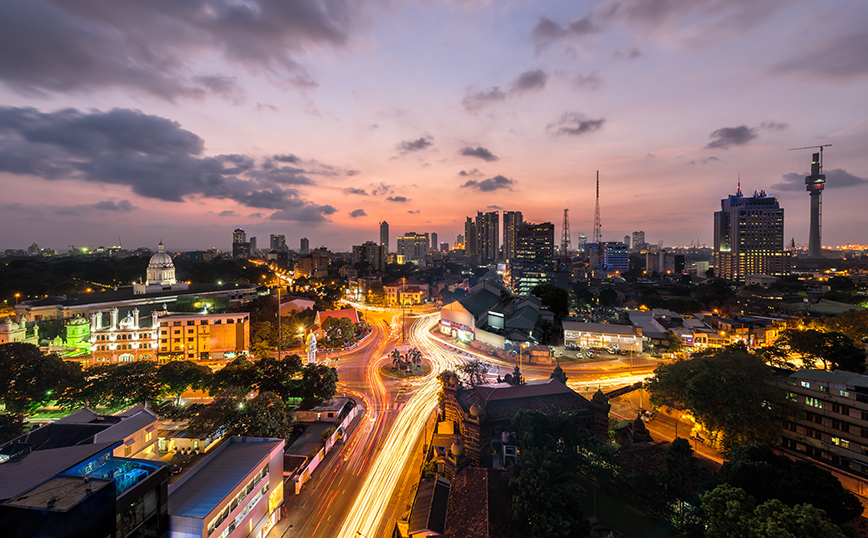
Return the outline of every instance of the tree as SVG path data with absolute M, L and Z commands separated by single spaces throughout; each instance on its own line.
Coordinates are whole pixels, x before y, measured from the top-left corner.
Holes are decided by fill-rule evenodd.
M 615 289 L 610 287 L 606 287 L 599 292 L 598 301 L 599 306 L 607 307 L 614 306 L 618 305 L 618 297 L 617 293 Z
M 792 352 L 800 354 L 806 368 L 814 368 L 817 361 L 822 362 L 825 368 L 830 370 L 839 369 L 858 373 L 862 373 L 865 369 L 865 352 L 863 347 L 858 345 L 845 334 L 837 332 L 825 332 L 814 329 L 787 329 L 779 337 L 775 345 L 787 349 Z
M 569 291 L 553 284 L 539 284 L 532 289 L 531 293 L 539 298 L 544 306 L 548 307 L 558 321 L 568 315 L 569 311 Z
M 24 424 L 24 415 L 19 413 L 18 414 L 0 413 L 0 445 L 23 434 Z
M 211 375 L 211 370 L 206 366 L 190 361 L 171 361 L 159 368 L 158 373 L 158 380 L 165 386 L 167 393 L 172 394 L 176 396 L 176 403 L 180 404 L 181 395 L 189 388 L 198 389 L 203 388 L 207 385 Z
M 340 348 L 350 343 L 355 335 L 355 325 L 349 318 L 335 318 L 329 317 L 323 323 L 323 329 L 325 332 L 325 343 L 327 347 L 336 348 Z
M 254 357 L 259 359 L 272 358 L 276 355 L 276 347 L 270 344 L 269 340 L 258 340 L 251 343 L 251 353 Z
M 139 404 L 156 400 L 165 392 L 165 388 L 158 376 L 158 369 L 155 363 L 148 361 L 136 361 L 118 364 L 111 373 L 110 381 L 111 385 L 111 395 L 110 402 L 114 405 L 125 405 L 129 403 Z
M 669 333 L 667 335 L 667 341 L 669 346 L 668 351 L 674 353 L 680 351 L 682 348 L 682 342 L 680 337 L 677 334 Z
M 812 538 L 820 536 L 832 538 L 846 538 L 841 528 L 825 519 L 823 511 L 808 504 L 788 506 L 776 499 L 767 501 L 757 506 L 753 497 L 747 494 L 743 489 L 726 484 L 721 484 L 713 490 L 702 495 L 701 498 L 706 538 L 728 538 L 742 536 L 761 538 Z
M 271 392 L 276 394 L 285 401 L 290 397 L 298 385 L 298 381 L 292 378 L 302 369 L 302 362 L 298 355 L 284 356 L 280 361 L 269 357 L 257 362 L 258 375 L 257 388 L 260 393 Z
M 238 357 L 226 366 L 212 374 L 208 389 L 209 393 L 213 395 L 218 393 L 222 390 L 236 388 L 241 390 L 246 393 L 254 387 L 258 381 L 258 371 L 255 364 L 243 357 Z
M 55 354 L 44 355 L 37 346 L 25 343 L 15 342 L 0 345 L 0 396 L 3 400 L 7 410 L 16 413 L 31 413 L 48 401 L 57 399 L 59 395 L 66 387 L 65 382 L 75 375 L 75 370 L 78 366 L 64 361 Z
M 302 369 L 302 378 L 296 393 L 293 395 L 302 397 L 301 408 L 311 408 L 331 400 L 336 391 L 336 384 L 338 380 L 337 372 L 334 368 L 328 367 L 322 364 L 309 364 Z
M 198 437 L 211 436 L 223 430 L 226 435 L 232 435 L 258 437 L 287 438 L 291 432 L 291 425 L 285 404 L 276 394 L 269 392 L 262 393 L 250 400 L 245 400 L 240 392 L 231 390 L 220 391 L 211 404 L 206 405 L 188 422 L 188 430 L 191 435 Z
M 839 524 L 851 520 L 861 514 L 863 508 L 857 497 L 845 489 L 831 473 L 811 463 L 804 461 L 793 461 L 786 457 L 774 454 L 767 445 L 753 444 L 735 448 L 721 470 L 722 478 L 730 485 L 743 489 L 760 503 L 777 499 L 790 506 L 801 504 L 809 504 L 824 511 L 831 521 Z
M 712 279 L 697 286 L 694 295 L 695 299 L 701 303 L 707 309 L 722 307 L 729 300 L 736 296 L 729 282 L 723 279 Z
M 848 310 L 837 315 L 825 317 L 812 323 L 810 327 L 825 331 L 843 333 L 857 343 L 868 344 L 868 309 L 858 310 Z
M 480 360 L 474 359 L 474 360 L 463 363 L 458 369 L 465 382 L 472 387 L 478 385 L 487 384 L 488 382 L 486 375 L 488 371 L 488 365 Z
M 785 391 L 772 382 L 772 371 L 760 358 L 742 349 L 727 348 L 723 350 L 696 354 L 692 360 L 660 365 L 654 371 L 654 376 L 646 385 L 653 405 L 674 408 L 679 404 L 683 408 L 689 410 L 700 424 L 714 435 L 720 448 L 727 452 L 737 445 L 776 440 L 784 419 L 794 411 L 793 403 L 788 400 Z

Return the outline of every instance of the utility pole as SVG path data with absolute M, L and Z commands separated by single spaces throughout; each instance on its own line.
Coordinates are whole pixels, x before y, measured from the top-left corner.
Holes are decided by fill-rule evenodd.
M 281 305 L 281 301 L 280 297 L 281 293 L 280 278 L 279 280 L 279 276 L 277 280 L 278 285 L 277 289 L 278 293 L 277 305 L 278 327 L 277 358 L 279 362 L 282 359 L 281 354 L 282 326 Z
M 406 277 L 402 277 L 402 290 L 401 295 L 402 317 L 402 344 L 406 343 L 405 330 L 405 297 L 406 281 Z
M 561 257 L 568 261 L 569 257 L 569 253 L 571 249 L 571 237 L 569 219 L 569 209 L 564 209 L 561 244 Z

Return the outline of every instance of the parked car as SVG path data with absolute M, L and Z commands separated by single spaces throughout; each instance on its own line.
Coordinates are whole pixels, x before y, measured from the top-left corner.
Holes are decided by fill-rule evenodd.
M 647 411 L 641 415 L 641 420 L 645 422 L 650 422 L 656 415 L 656 413 L 649 411 Z

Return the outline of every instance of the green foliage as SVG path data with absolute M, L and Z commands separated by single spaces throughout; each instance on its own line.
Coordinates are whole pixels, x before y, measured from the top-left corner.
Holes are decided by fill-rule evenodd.
M 23 434 L 24 424 L 24 415 L 20 414 L 0 413 L 0 445 Z
M 839 369 L 862 374 L 865 369 L 865 351 L 863 346 L 857 344 L 848 336 L 839 332 L 825 332 L 814 329 L 786 329 L 775 342 L 775 346 L 793 353 L 800 354 L 805 368 L 815 368 L 819 360 L 827 370 Z
M 429 479 L 437 476 L 437 465 L 433 460 L 424 462 L 421 468 L 421 473 L 422 479 Z
M 260 394 L 251 400 L 245 400 L 240 393 L 231 391 L 222 391 L 212 403 L 205 406 L 189 421 L 188 430 L 193 436 L 199 437 L 210 436 L 223 429 L 226 435 L 278 438 L 285 438 L 290 435 L 292 428 L 285 404 L 276 394 L 268 392 Z
M 682 342 L 680 337 L 675 334 L 669 333 L 667 334 L 668 348 L 669 352 L 679 352 L 682 348 Z
M 720 448 L 727 452 L 737 445 L 759 442 L 774 442 L 778 439 L 782 421 L 793 412 L 793 405 L 787 398 L 784 390 L 772 383 L 772 370 L 763 363 L 762 359 L 743 350 L 729 348 L 724 350 L 698 354 L 691 360 L 659 365 L 655 370 L 655 376 L 646 384 L 653 406 L 675 407 L 679 402 L 683 409 L 689 410 L 700 424 L 710 431 L 719 434 Z
M 723 484 L 701 497 L 704 520 L 706 525 L 705 534 L 707 538 L 755 537 L 760 538 L 813 538 L 817 537 L 842 538 L 846 536 L 841 528 L 825 519 L 823 511 L 808 504 L 799 504 L 795 506 L 788 506 L 776 499 L 770 500 L 756 506 L 754 499 L 741 488 Z
M 257 382 L 258 378 L 258 373 L 256 365 L 252 362 L 243 357 L 238 357 L 221 369 L 213 373 L 209 384 L 207 388 L 210 394 L 214 395 L 223 390 L 232 389 L 238 389 L 247 392 L 253 389 Z
M 325 337 L 323 343 L 325 347 L 332 348 L 340 348 L 350 343 L 353 339 L 355 335 L 356 329 L 355 325 L 350 319 L 341 317 L 335 318 L 329 317 L 323 323 L 323 329 L 325 332 Z
M 531 292 L 535 296 L 539 297 L 543 305 L 549 308 L 557 320 L 567 317 L 569 312 L 569 291 L 553 284 L 541 284 L 534 287 Z
M 473 386 L 489 383 L 486 376 L 488 369 L 488 365 L 480 360 L 474 359 L 474 360 L 462 363 L 458 369 L 459 374 L 463 382 L 472 387 Z
M 730 283 L 722 279 L 712 279 L 702 284 L 698 285 L 694 294 L 695 299 L 707 309 L 718 308 L 726 304 L 725 303 L 736 296 L 730 285 Z
M 293 395 L 302 398 L 301 408 L 305 408 L 314 407 L 322 404 L 330 400 L 334 395 L 336 391 L 336 384 L 338 380 L 337 372 L 335 369 L 322 364 L 309 364 L 302 369 L 302 378 L 297 390 Z
M 49 401 L 57 399 L 66 387 L 67 382 L 73 380 L 80 369 L 78 365 L 65 362 L 58 356 L 54 354 L 47 355 L 42 353 L 39 348 L 31 344 L 14 342 L 0 345 L 0 397 L 4 402 L 8 411 L 15 413 L 32 413 L 40 406 Z
M 849 310 L 834 316 L 828 316 L 816 321 L 812 323 L 812 327 L 824 331 L 843 333 L 855 342 L 868 343 L 868 309 L 863 310 Z
M 154 362 L 146 361 L 135 361 L 116 365 L 110 379 L 112 387 L 110 403 L 114 405 L 121 405 L 145 403 L 156 400 L 165 393 L 165 389 L 158 377 L 158 368 Z
M 809 462 L 791 460 L 787 457 L 774 454 L 768 446 L 755 444 L 738 447 L 732 451 L 730 458 L 722 468 L 722 477 L 731 486 L 740 488 L 761 503 L 774 499 L 780 500 L 789 506 L 808 504 L 823 510 L 830 520 L 839 524 L 851 520 L 861 514 L 863 508 L 857 497 L 845 489 L 831 473 Z
M 302 368 L 302 362 L 298 355 L 285 356 L 279 361 L 273 358 L 264 358 L 257 362 L 258 378 L 256 385 L 260 393 L 273 392 L 285 401 L 293 395 L 299 383 L 294 377 Z
M 374 306 L 385 306 L 386 302 L 386 298 L 384 286 L 381 284 L 374 284 L 369 290 L 366 300 L 367 304 Z
M 163 384 L 167 393 L 175 395 L 178 402 L 180 402 L 181 395 L 189 388 L 198 389 L 205 388 L 210 380 L 211 370 L 206 366 L 190 361 L 172 361 L 159 367 L 158 374 L 158 381 Z

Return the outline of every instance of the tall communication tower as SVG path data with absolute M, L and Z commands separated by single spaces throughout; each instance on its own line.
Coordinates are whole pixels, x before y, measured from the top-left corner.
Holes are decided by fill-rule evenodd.
M 811 175 L 805 177 L 806 190 L 809 194 L 811 199 L 809 237 L 809 244 L 808 253 L 810 258 L 819 258 L 822 256 L 821 245 L 821 229 L 822 207 L 821 195 L 824 187 L 826 177 L 822 172 L 822 162 L 823 148 L 831 146 L 831 144 L 796 148 L 791 148 L 787 151 L 810 149 L 819 149 L 819 153 L 813 153 L 811 169 Z
M 596 201 L 594 222 L 593 237 L 593 243 L 598 244 L 602 242 L 601 221 L 600 214 L 599 187 L 599 171 L 597 171 L 596 182 Z
M 568 258 L 571 247 L 571 238 L 569 221 L 569 217 L 568 215 L 569 209 L 564 209 L 563 224 L 562 230 L 561 247 L 560 251 L 561 257 Z

